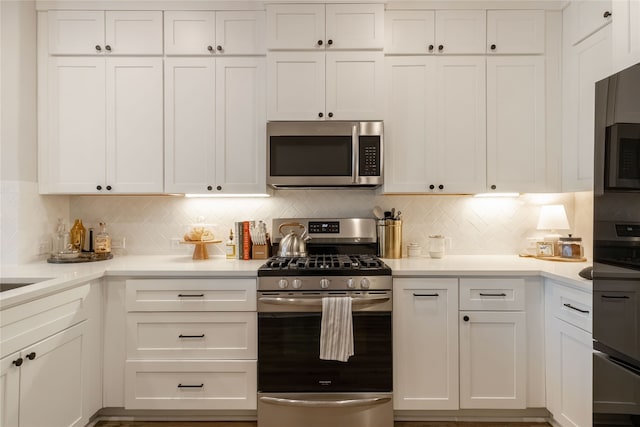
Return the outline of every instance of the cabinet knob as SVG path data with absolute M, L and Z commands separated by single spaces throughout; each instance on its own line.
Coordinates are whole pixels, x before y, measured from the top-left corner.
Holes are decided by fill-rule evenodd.
M 333 40 L 331 39 L 330 38 L 327 42 L 328 45 L 332 45 L 333 44 Z
M 220 45 L 217 45 L 216 48 L 217 51 L 221 52 L 223 49 L 224 48 Z
M 111 47 L 110 45 L 106 45 L 105 48 L 107 51 L 111 51 Z
M 496 190 L 497 186 L 495 185 L 491 185 L 491 187 L 489 187 L 493 190 Z
M 26 358 L 30 360 L 34 360 L 36 357 L 36 353 L 34 352 L 32 352 L 28 354 L 27 353 Z
M 469 316 L 465 315 L 463 318 L 464 321 L 467 322 L 470 320 Z
M 328 117 L 332 118 L 334 115 L 332 112 L 329 112 L 328 115 Z
M 219 191 L 222 191 L 222 186 L 218 186 L 215 188 Z
M 23 359 L 21 358 L 19 358 L 17 359 L 13 361 L 12 360 L 12 364 L 18 367 L 20 367 L 23 363 Z
M 438 48 L 439 51 L 443 51 L 444 47 L 443 45 L 439 45 Z
M 325 115 L 321 112 L 319 114 L 318 112 L 318 117 L 321 118 Z
M 214 48 L 213 50 L 213 46 L 209 45 L 208 47 L 207 45 L 207 49 L 209 52 L 213 52 Z
M 107 184 L 106 188 L 109 192 L 110 191 L 112 190 L 112 186 L 108 185 Z
M 102 190 L 102 186 L 101 185 L 97 185 L 96 188 L 99 192 L 100 191 Z
M 610 11 L 605 11 L 603 15 L 604 18 L 608 18 L 613 15 L 612 14 Z
M 96 51 L 100 52 L 102 50 L 100 46 L 101 45 L 96 45 L 95 47 Z
M 322 40 L 318 40 L 317 43 L 318 46 L 322 46 L 323 45 L 323 41 Z
M 429 46 L 428 44 L 428 49 L 431 53 L 434 49 L 434 45 L 432 44 L 431 44 Z
M 435 189 L 435 185 L 431 184 L 430 186 L 429 184 L 429 189 L 431 190 Z
M 444 185 L 441 184 L 437 187 L 441 190 L 445 189 L 444 188 Z
M 208 187 L 207 185 L 207 190 L 210 191 L 214 190 L 213 189 L 213 187 L 209 185 Z
M 490 49 L 492 50 L 496 50 L 496 46 L 495 44 L 491 44 Z

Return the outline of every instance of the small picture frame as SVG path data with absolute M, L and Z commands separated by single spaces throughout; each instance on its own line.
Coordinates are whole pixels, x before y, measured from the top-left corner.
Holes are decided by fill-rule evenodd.
M 537 242 L 536 245 L 536 256 L 541 257 L 551 257 L 555 255 L 554 252 L 554 243 L 552 242 Z

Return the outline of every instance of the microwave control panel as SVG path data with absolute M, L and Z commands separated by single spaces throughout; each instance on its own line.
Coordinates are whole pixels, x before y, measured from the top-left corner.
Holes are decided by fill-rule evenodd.
M 369 136 L 361 135 L 359 138 L 359 176 L 380 176 L 380 136 Z

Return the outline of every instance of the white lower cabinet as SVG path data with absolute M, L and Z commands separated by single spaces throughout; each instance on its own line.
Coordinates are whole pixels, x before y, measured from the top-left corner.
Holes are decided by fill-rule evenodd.
M 590 293 L 574 289 L 548 279 L 545 284 L 545 297 L 547 310 L 546 319 L 547 407 L 556 423 L 563 427 L 592 426 L 592 367 L 593 343 L 591 331 L 592 305 Z
M 150 409 L 255 410 L 257 391 L 257 320 L 255 294 L 255 279 L 240 278 L 232 279 L 159 279 L 126 279 L 126 360 L 124 368 L 124 405 L 126 409 Z
M 403 279 L 394 279 L 394 329 L 393 333 L 394 345 L 394 408 L 400 410 L 458 409 L 458 325 L 457 320 L 458 278 L 441 279 L 411 278 Z

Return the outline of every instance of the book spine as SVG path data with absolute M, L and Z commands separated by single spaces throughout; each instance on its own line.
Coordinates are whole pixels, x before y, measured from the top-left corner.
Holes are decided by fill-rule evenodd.
M 235 224 L 236 230 L 235 235 L 236 233 L 236 258 L 239 259 L 243 259 L 243 223 L 241 222 L 236 222 Z
M 250 233 L 249 231 L 250 227 L 250 223 L 249 221 L 245 221 L 241 224 L 243 224 L 243 258 L 241 259 L 247 260 L 251 259 L 251 252 L 250 254 L 251 246 Z

